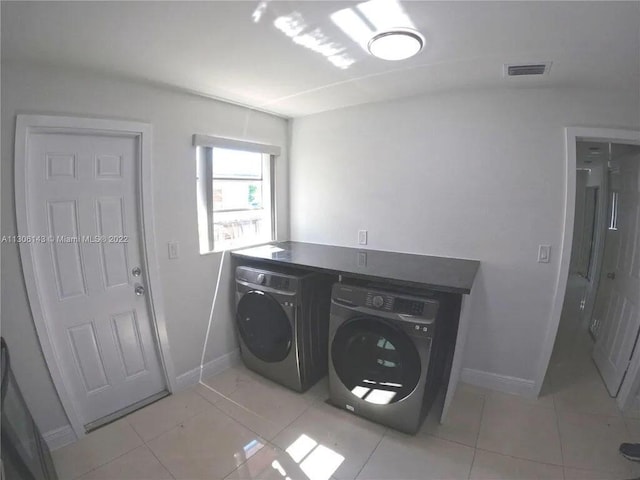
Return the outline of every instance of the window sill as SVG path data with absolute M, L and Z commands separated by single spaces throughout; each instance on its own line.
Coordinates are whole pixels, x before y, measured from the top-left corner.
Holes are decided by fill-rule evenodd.
M 224 253 L 224 252 L 237 250 L 262 246 L 269 244 L 277 240 L 270 240 L 262 242 L 256 243 L 243 244 L 235 246 L 226 250 L 220 249 L 219 250 L 215 249 L 211 251 L 200 252 L 201 256 L 207 255 Z

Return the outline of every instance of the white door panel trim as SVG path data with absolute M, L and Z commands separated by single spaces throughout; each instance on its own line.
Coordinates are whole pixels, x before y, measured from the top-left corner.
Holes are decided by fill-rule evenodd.
M 619 129 L 588 127 L 565 127 L 565 187 L 564 212 L 558 274 L 556 278 L 556 287 L 549 320 L 547 326 L 542 350 L 535 380 L 535 390 L 539 393 L 542 387 L 551 356 L 560 320 L 567 284 L 572 244 L 575 207 L 576 172 L 576 141 L 581 140 L 624 143 L 640 145 L 640 131 L 635 129 Z M 631 367 L 618 396 L 618 403 L 621 407 L 630 400 L 631 393 L 637 391 L 638 384 L 634 390 L 625 387 L 628 378 L 633 378 L 632 372 L 640 374 L 640 358 L 638 358 L 638 365 L 635 370 Z
M 176 377 L 169 346 L 163 302 L 163 296 L 155 238 L 152 178 L 152 125 L 140 122 L 51 115 L 18 115 L 16 123 L 15 152 L 15 195 L 18 235 L 28 235 L 30 221 L 27 201 L 29 185 L 27 175 L 29 139 L 32 134 L 43 133 L 96 134 L 136 138 L 140 147 L 140 174 L 139 195 L 140 225 L 142 238 L 141 251 L 147 270 L 147 292 L 150 318 L 159 349 L 159 355 L 168 388 L 172 393 L 176 388 Z M 38 287 L 38 280 L 32 243 L 22 242 L 19 246 L 26 287 L 33 318 L 40 344 L 56 390 L 75 434 L 79 438 L 85 435 L 85 429 L 71 394 L 71 386 L 67 384 L 62 373 L 60 358 L 53 343 Z

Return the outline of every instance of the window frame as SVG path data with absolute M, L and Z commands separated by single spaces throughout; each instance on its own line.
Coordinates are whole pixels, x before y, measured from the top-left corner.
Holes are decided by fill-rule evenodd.
M 196 171 L 199 248 L 201 254 L 225 252 L 226 248 L 217 248 L 215 244 L 214 231 L 215 212 L 213 195 L 215 179 L 213 172 L 214 148 L 220 148 L 262 154 L 261 179 L 264 205 L 262 209 L 233 209 L 221 211 L 222 213 L 240 211 L 270 210 L 268 213 L 271 224 L 269 240 L 252 243 L 242 243 L 231 248 L 244 248 L 274 241 L 277 237 L 277 212 L 275 175 L 276 159 L 280 154 L 280 147 L 237 140 L 203 135 L 193 135 L 193 143 L 196 148 L 196 155 L 197 173 Z M 217 179 L 245 181 L 258 179 L 225 178 Z M 269 191 L 265 193 L 265 186 Z

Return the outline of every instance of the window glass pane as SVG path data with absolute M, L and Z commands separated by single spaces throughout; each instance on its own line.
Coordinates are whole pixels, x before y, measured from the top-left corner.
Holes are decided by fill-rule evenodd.
M 218 148 L 213 148 L 213 158 L 212 169 L 213 177 L 242 178 L 251 178 L 258 179 L 262 178 L 262 154 L 253 152 Z
M 261 243 L 270 241 L 272 236 L 271 227 L 271 212 L 263 210 L 251 210 L 247 211 L 227 212 L 216 212 L 214 216 L 213 232 L 215 249 L 219 251 L 240 246 Z
M 272 157 L 266 154 L 228 149 L 207 147 L 197 147 L 197 200 L 200 253 L 206 253 L 244 247 L 268 242 L 273 240 L 274 235 L 271 167 Z
M 259 209 L 263 207 L 262 185 L 262 181 L 226 180 L 221 180 L 213 179 L 213 204 L 214 212 L 227 210 L 252 209 Z

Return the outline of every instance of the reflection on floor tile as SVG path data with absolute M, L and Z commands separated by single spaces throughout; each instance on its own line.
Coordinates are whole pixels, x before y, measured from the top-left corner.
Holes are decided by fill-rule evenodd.
M 470 480 L 563 480 L 563 468 L 560 466 L 547 464 L 525 460 L 484 451 L 477 449 L 475 456 L 470 476 Z
M 385 428 L 381 426 L 323 403 L 319 403 L 311 407 L 307 411 L 273 439 L 273 443 L 284 450 L 288 449 L 294 442 L 304 435 L 344 457 L 344 460 L 333 475 L 337 478 L 354 478 L 361 469 L 382 438 Z
M 271 445 L 267 445 L 231 474 L 224 480 L 282 480 L 287 478 L 291 480 L 328 480 L 332 478 L 331 474 L 340 458 L 332 455 L 325 456 L 321 455 L 325 450 L 313 448 L 301 459 L 297 461 L 293 459 L 291 455 Z M 318 459 L 318 454 L 322 465 L 318 469 L 314 456 Z
M 173 478 L 146 446 L 141 446 L 82 476 L 79 480 L 139 480 L 143 479 L 164 480 L 172 480 Z
M 213 406 L 209 408 L 149 442 L 148 445 L 154 454 L 176 479 L 213 479 L 222 478 L 230 473 L 263 447 L 266 442 Z
M 105 464 L 143 444 L 142 440 L 124 418 L 105 426 L 89 434 L 75 443 L 57 450 L 52 454 L 56 470 L 60 479 L 73 479 L 98 467 Z
M 399 433 L 388 431 L 357 478 L 362 480 L 393 479 L 414 480 L 461 479 L 468 479 L 474 454 L 474 449 L 460 444 L 439 439 L 431 436 L 422 437 L 409 436 Z

